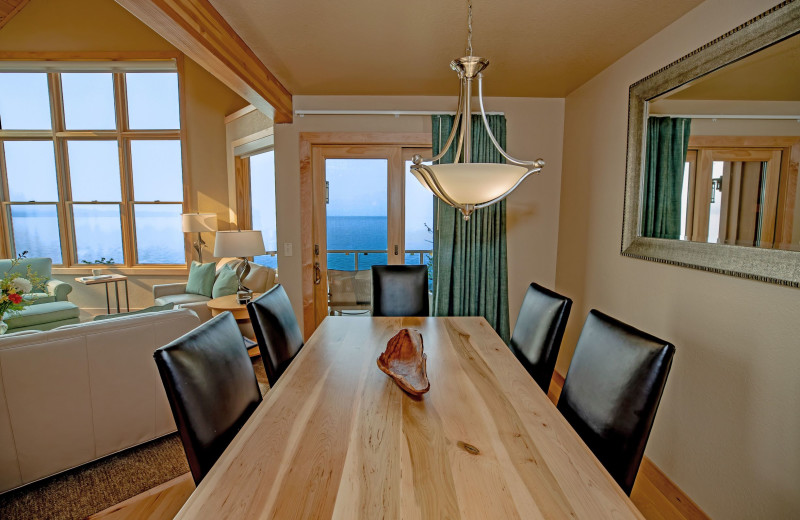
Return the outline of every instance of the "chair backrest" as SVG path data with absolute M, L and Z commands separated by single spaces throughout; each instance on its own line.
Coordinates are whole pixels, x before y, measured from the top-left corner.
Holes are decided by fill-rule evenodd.
M 303 337 L 289 299 L 281 284 L 277 284 L 265 293 L 249 303 L 247 307 L 268 378 L 271 386 L 275 385 L 279 378 L 304 345 Z
M 253 368 L 236 321 L 230 312 L 224 312 L 153 353 L 187 457 L 192 474 L 196 484 L 200 482 L 244 424 L 261 401 L 261 395 Z
M 669 343 L 608 316 L 593 309 L 587 317 L 570 366 L 557 407 L 562 414 L 627 494 L 631 492 L 653 423 L 671 365 L 675 347 Z
M 8 259 L 0 260 L 0 277 L 9 271 L 25 276 L 27 273 L 28 266 L 30 266 L 32 272 L 40 278 L 47 279 L 51 279 L 52 259 L 45 257 L 35 257 L 31 258 L 25 258 L 12 269 L 12 260 Z
M 372 316 L 429 316 L 428 276 L 427 265 L 374 265 L 372 269 Z
M 545 393 L 548 391 L 573 300 L 532 282 L 526 292 L 510 341 L 511 350 Z

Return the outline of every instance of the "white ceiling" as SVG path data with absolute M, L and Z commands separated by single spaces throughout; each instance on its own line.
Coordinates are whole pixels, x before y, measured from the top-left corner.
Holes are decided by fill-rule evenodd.
M 210 0 L 216 8 L 271 71 L 294 95 L 454 95 L 458 81 L 448 65 L 451 60 L 464 54 L 466 39 L 466 0 L 255 0 Z M 473 53 L 490 59 L 491 65 L 485 74 L 486 96 L 563 97 L 703 0 L 474 0 Z

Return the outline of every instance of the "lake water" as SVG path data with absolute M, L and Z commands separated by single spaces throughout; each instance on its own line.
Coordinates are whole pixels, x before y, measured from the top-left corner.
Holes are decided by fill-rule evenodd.
M 180 220 L 181 205 L 137 205 L 135 209 L 136 217 L 136 237 L 139 253 L 139 262 L 146 264 L 182 264 L 184 260 L 183 239 Z M 86 260 L 90 262 L 103 257 L 123 262 L 123 256 L 120 229 L 119 207 L 115 205 L 75 205 L 74 209 L 79 261 Z M 35 206 L 13 205 L 12 210 L 15 248 L 17 252 L 28 251 L 28 257 L 50 257 L 55 265 L 62 263 L 56 209 L 55 205 L 39 205 Z M 387 217 L 359 216 L 328 216 L 328 250 L 388 250 Z M 355 254 L 328 253 L 328 269 L 351 270 L 355 268 Z M 387 252 L 358 254 L 358 270 L 369 269 L 372 265 L 387 264 Z M 432 249 L 431 234 L 424 228 L 407 231 L 406 239 L 408 243 L 427 245 L 426 249 Z M 256 263 L 277 268 L 277 257 L 266 255 L 254 258 Z M 420 255 L 406 254 L 405 264 L 420 264 Z M 429 255 L 423 254 L 422 262 L 427 263 Z

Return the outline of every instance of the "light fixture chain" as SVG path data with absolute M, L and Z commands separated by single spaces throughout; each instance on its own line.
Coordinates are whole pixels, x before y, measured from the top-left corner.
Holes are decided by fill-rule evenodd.
M 467 47 L 466 51 L 468 56 L 472 56 L 473 52 L 472 43 L 472 5 L 471 0 L 468 0 L 468 38 Z

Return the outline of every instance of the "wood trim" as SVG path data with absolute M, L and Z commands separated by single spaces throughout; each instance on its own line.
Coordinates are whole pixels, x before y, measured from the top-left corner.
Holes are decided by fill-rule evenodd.
M 644 456 L 639 470 L 631 496 L 633 502 L 647 519 L 657 519 L 711 520 L 709 516 L 704 513 L 700 507 L 673 482 L 648 458 Z M 566 378 L 554 370 L 549 390 L 547 394 L 553 404 L 557 404 Z
M 301 254 L 302 297 L 304 334 L 307 340 L 315 329 L 314 288 L 314 260 L 313 249 L 314 243 L 312 215 L 313 193 L 312 148 L 319 145 L 393 145 L 412 148 L 431 148 L 431 135 L 427 133 L 329 132 L 300 132 L 299 137 L 301 232 Z
M 254 105 L 251 104 L 230 114 L 224 117 L 224 122 L 226 125 L 232 122 L 237 119 L 257 110 Z
M 240 230 L 252 229 L 252 220 L 250 170 L 250 159 L 234 156 L 235 170 L 236 194 L 236 205 L 237 225 Z
M 63 51 L 0 51 L 0 60 L 7 61 L 127 61 L 143 61 L 176 60 L 182 55 L 177 51 Z
M 0 3 L 0 29 L 4 26 L 28 4 L 30 0 L 2 0 Z
M 781 159 L 779 195 L 775 238 L 774 247 L 778 249 L 791 249 L 792 244 L 794 221 L 794 212 L 799 208 L 796 208 L 798 175 L 798 165 L 800 161 L 800 139 L 791 146 L 783 149 Z
M 208 0 L 115 0 L 123 7 L 233 90 L 266 114 L 270 115 L 276 123 L 291 123 L 293 118 L 292 95 L 267 68 Z
M 689 138 L 689 148 L 778 148 L 788 147 L 792 146 L 800 141 L 800 137 L 796 136 L 712 136 L 702 135 L 696 136 L 694 135 Z

